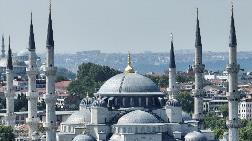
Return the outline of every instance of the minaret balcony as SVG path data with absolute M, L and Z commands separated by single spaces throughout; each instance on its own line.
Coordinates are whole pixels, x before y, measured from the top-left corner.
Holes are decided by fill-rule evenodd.
M 202 97 L 206 94 L 205 93 L 204 89 L 193 89 L 192 92 L 194 97 Z
M 39 118 L 35 117 L 37 118 L 26 118 L 26 123 L 30 125 L 39 123 L 40 122 Z
M 57 69 L 57 67 L 46 67 L 45 70 L 45 75 L 47 76 L 52 75 L 56 75 Z
M 44 122 L 43 125 L 43 126 L 46 130 L 49 129 L 56 129 L 57 128 L 56 124 L 48 122 Z
M 43 97 L 45 101 L 45 103 L 55 103 L 57 100 L 57 96 L 54 94 L 44 94 Z
M 194 72 L 197 73 L 203 73 L 205 68 L 205 65 L 203 64 L 194 64 L 193 67 Z
M 240 65 L 238 64 L 228 64 L 226 68 L 227 72 L 230 73 L 238 73 L 240 69 Z
M 234 119 L 232 120 L 227 120 L 226 123 L 227 127 L 230 128 L 238 128 L 242 127 L 242 125 L 240 119 Z
M 26 93 L 26 97 L 29 101 L 29 99 L 37 99 L 38 97 L 38 93 L 36 92 L 28 92 Z

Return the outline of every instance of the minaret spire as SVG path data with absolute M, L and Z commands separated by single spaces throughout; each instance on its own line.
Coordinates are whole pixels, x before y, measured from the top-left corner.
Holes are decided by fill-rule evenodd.
M 54 47 L 53 31 L 52 24 L 51 11 L 52 11 L 51 8 L 52 10 L 51 5 L 51 0 L 49 2 L 49 13 L 48 24 L 47 39 L 47 47 L 49 48 L 50 47 Z
M 203 116 L 203 98 L 204 94 L 203 83 L 204 79 L 203 75 L 205 66 L 206 65 L 202 64 L 202 47 L 200 29 L 199 22 L 198 9 L 197 7 L 197 14 L 196 27 L 196 31 L 195 48 L 195 61 L 193 67 L 195 74 L 195 89 L 193 90 L 194 100 L 194 108 L 193 119 L 198 120 L 199 122 L 199 128 L 203 128 L 202 124 Z
M 202 46 L 201 39 L 200 29 L 199 22 L 198 11 L 198 7 L 197 9 L 197 14 L 196 27 L 196 34 L 195 47 L 201 47 Z
M 31 50 L 35 50 L 35 42 L 33 29 L 32 16 L 32 12 L 31 14 L 31 18 L 30 29 L 29 42 L 29 46 L 28 50 L 31 51 Z
M 9 37 L 9 43 L 8 54 L 7 65 L 7 69 L 13 70 L 12 56 L 12 52 L 10 46 L 10 35 Z
M 1 58 L 3 58 L 5 57 L 5 46 L 4 39 L 4 35 L 2 35 L 2 44 L 1 48 L 2 46 L 1 53 L 2 51 Z
M 236 33 L 234 19 L 233 9 L 233 5 L 232 3 L 231 14 L 231 20 L 230 29 L 229 44 L 230 47 L 236 47 L 237 45 Z
M 170 56 L 170 62 L 169 67 L 172 68 L 176 68 L 175 59 L 174 50 L 173 39 L 173 35 L 171 32 L 171 43 Z
M 229 46 L 229 64 L 227 65 L 228 79 L 229 85 L 227 95 L 229 109 L 228 113 L 229 111 L 228 119 L 226 123 L 229 130 L 228 139 L 230 141 L 238 141 L 239 139 L 239 130 L 238 130 L 241 126 L 241 122 L 238 116 L 238 104 L 240 100 L 240 96 L 238 90 L 238 73 L 240 69 L 240 65 L 237 62 L 237 42 L 235 28 L 233 10 L 233 5 L 232 3 L 231 16 L 231 21 L 230 32 L 229 41 L 230 39 Z
M 28 92 L 26 93 L 26 97 L 28 100 L 28 116 L 26 119 L 26 123 L 28 124 L 29 128 L 29 138 L 32 140 L 38 140 L 39 137 L 37 133 L 39 120 L 37 116 L 37 106 L 38 94 L 36 90 L 36 76 L 38 73 L 36 61 L 37 56 L 35 50 L 35 42 L 33 30 L 32 16 L 32 12 L 31 14 L 30 32 L 29 39 L 29 45 L 28 49 L 29 53 L 29 62 L 26 72 L 27 70 L 28 80 Z

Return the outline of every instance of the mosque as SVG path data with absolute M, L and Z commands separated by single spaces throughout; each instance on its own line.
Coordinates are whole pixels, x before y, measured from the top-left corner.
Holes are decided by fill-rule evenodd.
M 182 111 L 181 105 L 176 98 L 179 93 L 176 83 L 176 68 L 173 39 L 171 34 L 171 42 L 169 72 L 169 80 L 168 95 L 160 91 L 159 87 L 150 79 L 136 72 L 131 62 L 131 57 L 129 53 L 128 58 L 128 63 L 123 73 L 114 76 L 105 82 L 94 95 L 95 97 L 86 96 L 81 102 L 79 111 L 74 112 L 67 120 L 61 123 L 59 127 L 57 126 L 54 106 L 56 101 L 55 86 L 55 76 L 57 69 L 54 65 L 54 43 L 52 23 L 51 6 L 50 7 L 46 45 L 47 53 L 47 57 L 44 69 L 46 77 L 46 93 L 44 97 L 46 105 L 46 120 L 43 124 L 46 134 L 41 137 L 38 132 L 38 126 L 37 107 L 38 93 L 36 92 L 35 79 L 38 72 L 38 67 L 36 63 L 36 50 L 33 29 L 33 24 L 31 18 L 29 42 L 29 54 L 27 70 L 28 80 L 28 90 L 27 94 L 28 102 L 28 117 L 25 121 L 29 127 L 29 140 L 38 141 L 40 140 L 45 141 L 215 141 L 216 139 L 213 132 L 208 130 L 203 130 L 202 121 L 204 117 L 202 99 L 204 94 L 203 87 L 203 78 L 204 64 L 202 64 L 202 47 L 199 23 L 198 10 L 197 15 L 195 49 L 195 63 L 193 67 L 195 74 L 195 88 L 193 92 L 194 98 L 194 112 L 192 117 Z M 237 74 L 239 70 L 239 66 L 236 61 L 236 37 L 233 14 L 233 6 L 232 9 L 230 36 L 230 61 L 227 69 L 230 76 L 229 82 L 230 84 L 228 96 L 229 102 L 229 118 L 226 123 L 229 129 L 229 141 L 238 141 L 238 130 L 240 123 L 237 117 L 238 111 L 237 112 L 239 99 L 236 93 L 237 89 Z M 14 64 L 12 61 L 12 54 L 10 46 L 10 38 L 9 45 L 8 54 L 6 58 L 6 74 L 7 84 L 5 93 L 7 106 L 4 124 L 15 127 L 15 119 L 13 93 L 13 78 Z

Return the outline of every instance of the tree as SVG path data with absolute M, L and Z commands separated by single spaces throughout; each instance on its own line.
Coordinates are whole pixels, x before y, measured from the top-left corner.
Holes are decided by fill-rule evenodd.
M 26 95 L 22 93 L 20 94 L 19 94 L 17 98 L 14 102 L 15 108 L 14 106 L 14 111 L 18 112 L 21 111 L 27 111 L 28 109 L 28 100 L 26 99 Z
M 225 104 L 221 106 L 220 109 L 221 112 L 224 118 L 226 118 L 228 115 L 228 106 L 229 105 Z
M 252 131 L 252 122 L 246 122 L 248 123 L 244 126 L 246 127 L 244 127 L 239 130 L 240 132 L 240 139 L 238 140 L 243 141 L 251 141 L 252 139 L 252 133 L 251 135 Z
M 203 120 L 205 127 L 205 128 L 209 128 L 214 131 L 215 134 L 217 138 L 222 138 L 224 132 L 227 131 L 226 122 L 225 118 L 222 118 L 218 117 L 213 113 L 208 113 L 207 115 L 206 113 L 204 120 Z
M 184 92 L 179 93 L 177 97 L 177 100 L 181 103 L 182 107 L 182 110 L 188 113 L 191 113 L 193 110 L 194 104 L 194 100 L 192 96 L 191 96 L 189 92 L 184 91 Z
M 12 127 L 8 126 L 0 125 L 0 141 L 14 141 L 15 137 L 15 135 L 14 135 Z
M 56 82 L 59 82 L 57 80 L 61 79 L 66 80 L 74 80 L 76 78 L 76 74 L 72 72 L 65 68 L 59 68 L 57 69 L 56 78 Z
M 78 68 L 77 75 L 77 79 L 71 82 L 67 89 L 70 93 L 72 95 L 78 96 L 81 98 L 83 98 L 86 94 L 87 92 L 92 96 L 94 92 L 96 92 L 101 86 L 104 82 L 113 76 L 119 73 L 120 73 L 120 71 L 113 69 L 107 66 L 104 66 L 91 63 L 82 63 Z

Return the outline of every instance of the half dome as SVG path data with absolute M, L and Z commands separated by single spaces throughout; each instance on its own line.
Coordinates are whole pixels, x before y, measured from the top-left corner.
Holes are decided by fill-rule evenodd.
M 135 110 L 135 111 L 130 112 L 124 115 L 118 120 L 117 124 L 135 124 L 150 123 L 160 123 L 160 122 L 156 117 L 149 113 L 144 111 L 139 110 Z
M 82 109 L 84 110 L 77 111 L 72 114 L 72 115 L 68 117 L 66 121 L 63 123 L 68 124 L 80 124 L 87 123 L 91 122 L 91 113 L 89 109 Z
M 78 135 L 71 141 L 96 141 L 94 138 L 88 135 L 82 134 Z
M 185 140 L 186 141 L 207 141 L 207 139 L 205 135 L 199 132 L 195 131 L 192 131 L 194 132 L 191 132 L 187 134 L 186 133 Z

